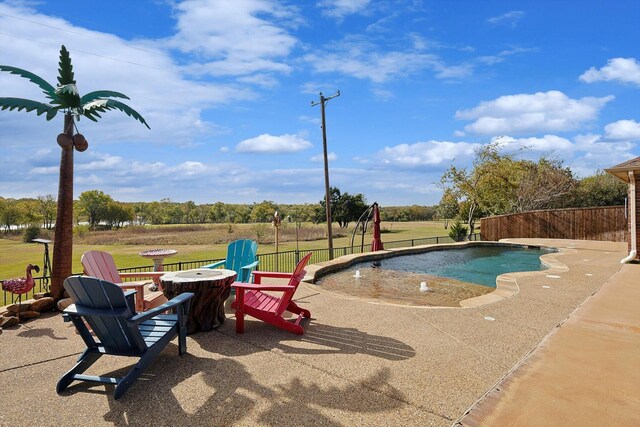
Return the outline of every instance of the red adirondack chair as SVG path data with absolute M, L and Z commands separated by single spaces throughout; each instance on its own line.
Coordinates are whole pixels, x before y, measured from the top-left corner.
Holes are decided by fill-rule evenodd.
M 297 265 L 293 273 L 281 273 L 253 271 L 255 284 L 243 283 L 235 283 L 231 285 L 236 291 L 236 298 L 231 307 L 235 309 L 236 323 L 236 333 L 244 333 L 244 315 L 249 315 L 281 329 L 300 335 L 304 334 L 304 330 L 300 323 L 303 317 L 310 318 L 311 314 L 308 310 L 300 308 L 292 299 L 295 292 L 300 282 L 304 277 L 306 273 L 304 269 L 313 253 L 308 253 Z M 288 285 L 261 285 L 262 277 L 290 278 Z M 285 319 L 282 314 L 286 311 L 299 315 L 292 321 Z M 265 291 L 282 293 L 282 295 L 275 296 L 264 292 Z
M 103 280 L 114 283 L 124 289 L 136 289 L 135 306 L 136 311 L 141 312 L 151 309 L 168 301 L 164 296 L 161 290 L 153 291 L 145 290 L 146 286 L 152 284 L 153 280 L 124 282 L 122 278 L 137 278 L 156 279 L 162 276 L 165 272 L 143 272 L 119 273 L 112 256 L 108 252 L 98 251 L 87 251 L 82 255 L 81 260 L 85 275 L 96 277 Z

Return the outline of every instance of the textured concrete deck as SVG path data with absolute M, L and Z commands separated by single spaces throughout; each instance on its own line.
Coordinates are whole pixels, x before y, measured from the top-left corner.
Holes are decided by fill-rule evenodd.
M 560 408 L 571 420 L 556 425 L 637 425 L 637 415 L 638 399 L 637 363 L 640 333 L 638 287 L 639 265 L 620 266 L 627 245 L 614 243 L 546 240 L 541 243 L 567 249 L 553 257 L 561 263 L 543 272 L 508 275 L 517 282 L 517 294 L 483 305 L 465 308 L 439 309 L 375 304 L 330 293 L 312 285 L 303 285 L 296 294 L 298 303 L 312 310 L 313 317 L 301 338 L 247 318 L 245 335 L 235 335 L 232 312 L 219 331 L 191 335 L 188 339 L 188 354 L 179 359 L 176 345 L 171 344 L 120 401 L 112 400 L 113 386 L 74 383 L 61 397 L 54 392 L 57 379 L 71 367 L 84 346 L 71 327 L 53 314 L 4 331 L 0 338 L 0 382 L 5 392 L 0 404 L 0 426 L 99 425 L 194 425 L 423 425 L 554 425 L 542 421 L 547 407 Z M 530 388 L 527 378 L 538 376 L 537 371 L 548 375 L 541 383 L 556 383 L 561 397 L 541 389 L 533 400 L 522 393 Z M 92 373 L 106 374 L 127 368 L 132 359 L 105 357 L 95 365 Z M 586 379 L 578 381 L 565 366 L 576 372 L 591 370 L 598 383 L 612 383 L 594 396 Z M 583 355 L 553 366 L 555 346 L 570 343 L 568 354 Z M 616 413 L 602 411 L 582 418 L 575 414 L 592 406 L 589 399 L 598 401 Z M 606 374 L 587 364 L 593 358 L 602 358 Z M 514 418 L 530 404 L 529 417 Z M 621 289 L 631 294 L 616 298 Z M 504 408 L 513 412 L 501 419 Z M 592 304 L 595 308 L 582 314 Z

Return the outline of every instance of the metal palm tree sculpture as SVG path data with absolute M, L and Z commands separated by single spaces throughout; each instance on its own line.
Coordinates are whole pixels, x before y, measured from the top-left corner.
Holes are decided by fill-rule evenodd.
M 72 274 L 73 195 L 73 154 L 74 148 L 80 152 L 85 151 L 89 146 L 84 136 L 78 133 L 74 121 L 82 116 L 94 121 L 101 117 L 100 113 L 118 109 L 149 127 L 143 117 L 129 106 L 113 98 L 129 99 L 126 95 L 114 91 L 102 90 L 89 93 L 81 97 L 78 92 L 69 53 L 63 44 L 60 50 L 58 85 L 55 87 L 31 72 L 15 67 L 0 65 L 0 71 L 5 71 L 27 79 L 40 87 L 49 101 L 45 103 L 21 98 L 0 97 L 0 110 L 35 111 L 38 116 L 44 114 L 47 120 L 53 119 L 60 110 L 64 113 L 64 130 L 56 139 L 62 149 L 61 156 L 57 211 L 51 280 L 51 295 L 57 300 L 63 297 L 63 280 Z

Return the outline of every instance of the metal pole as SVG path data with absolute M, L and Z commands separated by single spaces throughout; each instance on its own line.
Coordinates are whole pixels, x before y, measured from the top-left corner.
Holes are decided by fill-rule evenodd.
M 327 232 L 329 255 L 330 260 L 334 258 L 332 231 L 332 222 L 330 202 L 330 189 L 329 178 L 328 159 L 327 146 L 326 131 L 325 108 L 326 103 L 331 99 L 340 96 L 340 92 L 338 90 L 337 93 L 330 97 L 324 97 L 321 91 L 320 94 L 320 101 L 315 103 L 313 101 L 310 105 L 314 106 L 320 104 L 321 106 L 322 133 L 323 139 L 324 176 L 325 180 L 325 200 L 326 210 Z

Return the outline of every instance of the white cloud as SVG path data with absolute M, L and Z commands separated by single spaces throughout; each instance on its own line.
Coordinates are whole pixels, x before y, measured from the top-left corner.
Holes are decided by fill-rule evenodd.
M 384 165 L 397 165 L 405 167 L 436 166 L 445 164 L 461 157 L 466 158 L 474 155 L 474 150 L 480 146 L 479 144 L 462 142 L 433 141 L 419 142 L 412 144 L 402 144 L 391 147 L 386 147 L 378 155 Z
M 609 140 L 617 140 L 640 141 L 640 123 L 633 120 L 619 120 L 619 121 L 611 123 L 605 126 L 605 138 Z
M 524 148 L 539 152 L 549 152 L 560 151 L 569 152 L 575 148 L 573 144 L 570 140 L 554 135 L 545 135 L 542 137 L 518 138 L 513 138 L 508 136 L 492 138 L 492 142 L 499 142 L 503 147 L 516 148 Z
M 29 70 L 52 83 L 56 83 L 59 49 L 63 43 L 70 52 L 75 74 L 81 95 L 99 89 L 115 90 L 126 94 L 132 99 L 125 102 L 140 113 L 151 126 L 151 130 L 118 111 L 108 112 L 97 124 L 83 119 L 78 124 L 79 130 L 88 136 L 90 147 L 95 142 L 119 142 L 124 140 L 151 141 L 155 143 L 186 143 L 202 136 L 216 133 L 219 129 L 214 123 L 204 120 L 202 114 L 207 108 L 253 98 L 254 94 L 246 88 L 233 85 L 190 80 L 184 76 L 183 70 L 166 49 L 166 41 L 125 40 L 111 34 L 98 32 L 75 26 L 65 20 L 40 14 L 29 8 L 15 8 L 0 3 L 0 26 L 5 34 L 2 49 L 2 58 L 11 58 L 10 65 Z M 44 100 L 37 86 L 20 77 L 0 72 L 0 87 L 9 89 L 2 95 Z M 18 133 L 24 129 L 33 127 L 34 113 L 10 112 L 2 116 L 3 137 Z M 57 117 L 51 122 L 41 121 L 35 132 L 42 133 L 43 137 L 32 139 L 49 143 L 50 128 L 59 129 L 62 118 Z
M 310 158 L 310 161 L 315 162 L 324 162 L 324 156 L 321 152 L 321 154 L 315 155 Z M 335 152 L 331 152 L 327 154 L 327 157 L 328 161 L 333 161 L 337 160 L 338 156 Z
M 531 94 L 522 94 L 502 96 L 492 101 L 484 101 L 472 109 L 456 111 L 455 118 L 465 120 L 476 120 L 471 124 L 464 127 L 465 131 L 472 133 L 489 135 L 508 134 L 520 134 L 565 131 L 574 130 L 596 119 L 601 108 L 613 99 L 613 96 L 599 97 L 586 97 L 579 99 L 570 98 L 560 91 L 550 91 Z
M 322 15 L 341 19 L 348 15 L 365 12 L 369 6 L 370 0 L 321 0 L 316 5 L 322 9 Z
M 507 58 L 511 56 L 525 53 L 534 52 L 538 52 L 538 48 L 513 47 L 512 48 L 503 50 L 494 55 L 485 56 L 481 56 L 477 58 L 477 62 L 483 63 L 487 65 L 492 65 L 503 62 Z
M 175 4 L 178 33 L 168 41 L 170 45 L 209 61 L 188 66 L 189 71 L 200 74 L 205 73 L 213 75 L 245 75 L 260 71 L 275 72 L 288 72 L 292 68 L 283 61 L 297 43 L 297 39 L 291 35 L 285 27 L 295 25 L 300 21 L 296 9 L 292 7 L 287 7 L 273 1 L 265 0 L 238 1 L 199 0 L 182 2 Z
M 573 159 L 570 162 L 570 166 L 577 176 L 587 176 L 592 175 L 595 171 L 604 169 L 638 156 L 633 153 L 635 145 L 627 141 L 609 141 L 603 140 L 601 135 L 595 134 L 583 134 L 574 136 L 574 143 L 575 151 Z
M 487 22 L 494 25 L 505 25 L 513 27 L 516 27 L 519 21 L 526 13 L 522 11 L 510 11 L 501 15 L 489 18 Z
M 408 52 L 387 52 L 377 51 L 366 48 L 361 44 L 352 43 L 337 47 L 332 51 L 307 54 L 303 58 L 318 72 L 336 72 L 348 75 L 360 79 L 368 79 L 375 83 L 383 83 L 394 77 L 410 74 L 439 62 L 434 55 Z
M 579 78 L 584 82 L 591 83 L 598 81 L 617 81 L 625 83 L 632 83 L 640 86 L 640 64 L 636 58 L 623 58 L 619 57 L 610 59 L 606 65 L 599 69 L 592 67 L 583 73 Z
M 471 65 L 449 65 L 436 55 L 423 52 L 414 48 L 402 51 L 391 48 L 386 49 L 369 41 L 352 37 L 337 43 L 329 44 L 325 50 L 307 54 L 303 58 L 316 72 L 327 73 L 342 73 L 360 79 L 367 79 L 375 83 L 380 84 L 396 78 L 417 73 L 426 70 L 434 70 L 436 78 L 447 79 L 455 79 L 468 76 L 472 70 Z
M 389 90 L 379 87 L 375 87 L 371 88 L 371 93 L 375 96 L 377 100 L 382 101 L 388 101 L 394 98 L 395 96 L 393 92 Z
M 242 141 L 236 146 L 236 152 L 255 153 L 290 153 L 302 151 L 311 148 L 312 144 L 301 136 L 287 134 L 279 136 L 275 136 L 268 134 L 264 134 Z

